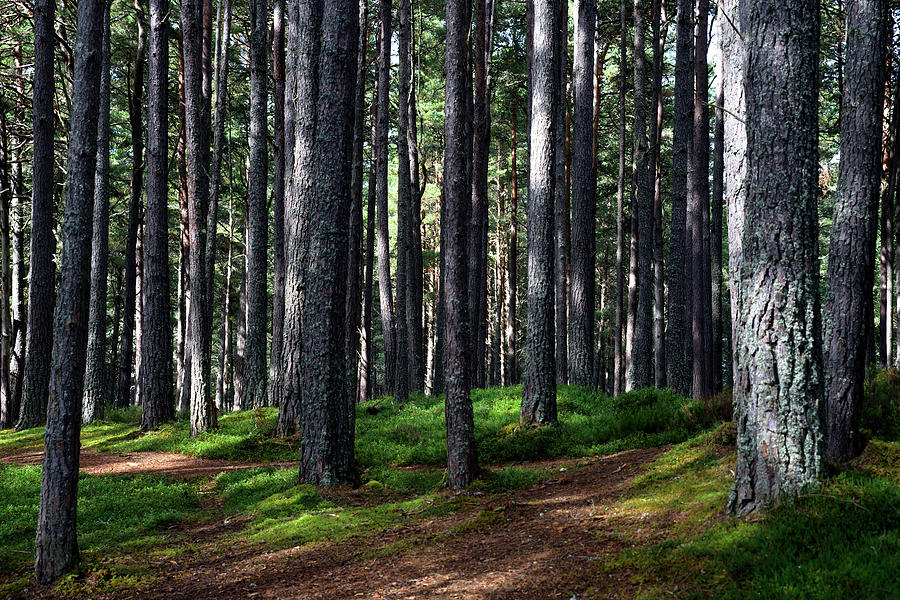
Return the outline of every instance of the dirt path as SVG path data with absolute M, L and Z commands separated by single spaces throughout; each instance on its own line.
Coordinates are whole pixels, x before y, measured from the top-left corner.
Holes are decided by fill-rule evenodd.
M 146 473 L 161 474 L 177 479 L 187 479 L 204 476 L 214 476 L 222 472 L 227 471 L 265 466 L 287 467 L 296 466 L 296 462 L 253 463 L 201 458 L 166 452 L 95 452 L 82 448 L 80 458 L 80 471 L 85 474 L 96 475 L 114 474 L 119 475 Z M 40 465 L 43 458 L 42 449 L 0 456 L 0 462 L 22 465 Z
M 465 496 L 462 510 L 434 519 L 402 522 L 395 528 L 361 539 L 274 551 L 250 543 L 222 544 L 221 534 L 242 529 L 237 523 L 206 524 L 188 536 L 200 542 L 190 556 L 152 566 L 157 577 L 152 587 L 116 597 L 125 598 L 207 599 L 256 598 L 336 599 L 353 598 L 405 600 L 443 598 L 496 599 L 601 598 L 631 596 L 630 584 L 598 573 L 597 565 L 627 546 L 604 519 L 629 482 L 665 449 L 658 448 L 631 451 L 595 460 L 528 489 L 494 496 Z

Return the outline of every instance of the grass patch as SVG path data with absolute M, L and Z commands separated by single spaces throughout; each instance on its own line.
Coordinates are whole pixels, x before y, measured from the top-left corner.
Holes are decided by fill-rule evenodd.
M 730 425 L 677 447 L 656 461 L 645 475 L 636 480 L 630 494 L 611 510 L 612 525 L 623 542 L 629 540 L 635 547 L 619 554 L 600 568 L 604 574 L 623 574 L 640 588 L 639 598 L 836 598 L 894 597 L 897 593 L 896 575 L 900 570 L 900 460 L 900 443 L 873 442 L 851 468 L 826 481 L 820 489 L 777 507 L 760 517 L 738 520 L 725 518 L 723 510 L 731 479 L 729 470 L 733 462 Z
M 160 543 L 163 538 L 160 528 L 198 514 L 199 504 L 196 484 L 172 481 L 157 475 L 118 476 L 114 475 L 91 476 L 81 475 L 79 482 L 78 519 L 79 545 L 82 555 L 87 561 L 95 560 L 118 550 L 133 550 Z M 36 466 L 13 466 L 0 464 L 0 576 L 8 576 L 32 565 L 41 481 L 41 468 Z

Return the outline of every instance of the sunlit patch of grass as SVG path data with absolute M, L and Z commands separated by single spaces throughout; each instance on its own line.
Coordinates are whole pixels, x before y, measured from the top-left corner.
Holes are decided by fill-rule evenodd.
M 729 470 L 735 457 L 729 446 L 730 427 L 726 426 L 681 445 L 659 458 L 610 512 L 610 525 L 622 541 L 634 546 L 603 564 L 600 572 L 622 574 L 641 589 L 639 598 L 851 598 L 890 597 L 897 594 L 896 573 L 900 572 L 900 488 L 898 484 L 900 443 L 874 442 L 852 467 L 827 481 L 818 489 L 781 505 L 760 516 L 737 520 L 724 517 L 724 504 L 733 478 Z
M 103 557 L 114 551 L 132 551 L 161 543 L 164 537 L 157 533 L 159 529 L 198 514 L 199 504 L 196 484 L 172 481 L 160 475 L 136 475 L 128 476 L 112 475 L 92 476 L 82 475 L 79 480 L 78 520 L 79 546 L 83 557 L 88 561 Z M 0 575 L 10 575 L 30 565 L 33 560 L 34 543 L 41 483 L 41 468 L 36 466 L 14 466 L 0 464 Z

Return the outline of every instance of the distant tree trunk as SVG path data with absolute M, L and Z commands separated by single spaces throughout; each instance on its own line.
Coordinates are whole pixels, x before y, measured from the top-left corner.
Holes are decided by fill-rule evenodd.
M 108 5 L 105 0 L 80 0 L 78 7 L 78 21 L 72 96 L 66 183 L 66 208 L 62 231 L 62 246 L 60 258 L 60 278 L 53 326 L 54 330 L 50 378 L 50 403 L 47 417 L 40 503 L 35 549 L 37 582 L 42 585 L 51 583 L 78 563 L 76 523 L 81 416 L 89 314 L 92 222 L 96 157 L 103 29 Z
M 284 215 L 286 140 L 285 123 L 285 0 L 274 0 L 272 65 L 274 86 L 273 93 L 273 103 L 274 107 L 273 122 L 274 138 L 272 204 L 273 219 L 272 228 L 273 277 L 272 320 L 269 372 L 269 403 L 281 407 L 283 390 L 283 348 L 285 281 L 284 246 Z
M 179 184 L 179 210 L 180 236 L 178 274 L 179 272 L 178 298 L 177 383 L 179 412 L 188 413 L 190 408 L 191 349 L 187 342 L 189 325 L 188 313 L 189 296 L 187 292 L 189 283 L 188 258 L 190 244 L 187 191 L 186 142 L 185 94 L 184 69 L 183 35 L 179 29 L 178 36 L 178 84 L 179 98 L 178 111 L 180 126 L 177 144 Z
M 626 145 L 626 126 L 625 97 L 627 86 L 627 47 L 626 0 L 620 0 L 620 51 L 618 103 L 619 111 L 619 165 L 618 176 L 616 230 L 616 271 L 614 351 L 614 372 L 613 395 L 617 396 L 622 392 L 625 373 L 625 352 L 623 346 L 623 339 L 625 291 L 625 275 L 624 218 L 624 204 Z
M 46 416 L 53 334 L 52 328 L 56 271 L 53 259 L 56 242 L 54 231 L 54 109 L 54 55 L 55 39 L 54 26 L 56 2 L 52 0 L 36 0 L 34 6 L 34 58 L 32 128 L 33 132 L 31 229 L 29 260 L 29 281 L 23 392 L 20 415 L 15 429 L 25 429 L 44 424 Z
M 26 227 L 24 182 L 22 162 L 23 150 L 15 151 L 11 149 L 10 154 L 15 163 L 12 167 L 13 187 L 11 213 L 11 279 L 12 353 L 10 370 L 11 386 L 11 402 L 13 410 L 8 414 L 7 427 L 14 426 L 18 418 L 21 405 L 25 354 L 25 320 L 27 312 L 25 296 L 27 268 L 25 262 L 25 227 Z M 21 77 L 24 67 L 21 43 L 17 43 L 14 52 L 16 70 L 20 77 L 16 85 L 21 98 L 26 98 L 25 85 Z M 15 114 L 24 120 L 25 108 L 23 104 Z M 25 136 L 17 136 L 17 140 L 22 140 Z
M 18 415 L 18 404 L 13 394 L 10 370 L 11 364 L 11 345 L 13 334 L 10 313 L 11 263 L 10 250 L 10 227 L 13 190 L 9 137 L 9 130 L 6 117 L 8 109 L 5 102 L 0 102 L 0 266 L 0 283 L 3 287 L 0 291 L 0 429 L 10 428 Z
M 554 316 L 553 253 L 555 132 L 558 96 L 558 87 L 555 72 L 558 67 L 557 46 L 554 37 L 558 21 L 554 3 L 549 0 L 534 0 L 534 56 L 531 71 L 532 116 L 530 126 L 530 143 L 529 194 L 527 221 L 528 249 L 528 315 L 526 331 L 526 357 L 520 425 L 557 424 L 556 390 L 554 372 Z
M 553 228 L 555 241 L 554 248 L 554 299 L 555 371 L 556 382 L 560 384 L 568 384 L 568 292 L 567 288 L 570 264 L 570 222 L 568 189 L 566 178 L 566 144 L 568 133 L 568 126 L 566 122 L 567 108 L 568 6 L 568 2 L 555 2 L 558 12 L 553 36 L 555 52 L 554 78 L 557 96 L 554 117 L 554 136 L 553 175 L 554 189 L 552 193 L 554 200 Z
M 511 173 L 510 192 L 509 225 L 507 248 L 507 264 L 506 273 L 507 277 L 506 292 L 506 324 L 505 363 L 506 367 L 504 385 L 512 385 L 519 381 L 517 354 L 517 302 L 518 268 L 518 180 L 517 176 L 518 168 L 517 152 L 518 106 L 514 101 L 512 108 L 510 169 Z
M 410 385 L 412 391 L 423 391 L 425 380 L 425 341 L 423 328 L 424 278 L 421 200 L 425 190 L 424 177 L 420 176 L 420 163 L 417 124 L 418 115 L 416 101 L 417 66 L 416 64 L 415 37 L 414 33 L 410 53 L 413 67 L 410 76 L 410 90 L 408 107 L 409 121 L 408 137 L 412 195 L 410 228 L 412 235 L 410 246 L 410 271 L 408 285 L 407 311 L 410 354 Z
M 402 403 L 408 400 L 409 392 L 410 372 L 408 322 L 407 312 L 408 304 L 409 259 L 411 236 L 410 228 L 411 196 L 410 166 L 408 136 L 408 111 L 410 68 L 409 58 L 410 32 L 411 33 L 409 0 L 399 0 L 398 5 L 399 14 L 398 41 L 399 64 L 398 75 L 398 131 L 397 144 L 398 150 L 397 241 L 397 267 L 395 339 L 396 348 L 395 399 Z
M 138 233 L 142 219 L 142 194 L 144 170 L 144 149 L 142 112 L 144 103 L 145 37 L 145 19 L 143 0 L 136 0 L 135 9 L 137 28 L 137 47 L 135 53 L 134 72 L 129 107 L 129 115 L 132 143 L 132 166 L 125 262 L 125 294 L 120 347 L 120 357 L 115 407 L 120 408 L 130 405 L 133 379 L 135 352 L 134 345 L 135 319 L 137 296 L 136 280 L 137 274 L 137 247 Z
M 143 301 L 144 281 L 144 259 L 143 244 L 145 228 L 142 215 L 142 221 L 137 234 L 136 255 L 136 301 L 134 345 L 135 349 L 134 362 L 134 392 L 130 397 L 132 407 L 140 405 L 142 396 L 141 387 L 142 383 L 142 354 L 144 323 L 144 306 Z
M 388 137 L 390 104 L 391 34 L 391 0 L 382 0 L 380 7 L 380 37 L 382 41 L 379 52 L 378 67 L 378 106 L 376 128 L 376 147 L 377 240 L 379 293 L 385 360 L 385 385 L 392 394 L 396 392 L 396 377 L 397 361 L 393 298 L 391 286 L 389 238 L 388 199 Z
M 733 516 L 761 510 L 784 496 L 793 496 L 817 482 L 825 466 L 819 295 L 819 269 L 817 248 L 818 150 L 817 64 L 820 27 L 818 2 L 807 0 L 740 0 L 740 20 L 747 49 L 744 71 L 747 113 L 747 193 L 742 230 L 743 251 L 739 282 L 745 302 L 741 302 L 741 337 L 735 340 L 748 385 L 735 388 L 738 457 L 728 509 Z
M 229 206 L 228 232 L 226 240 L 226 251 L 227 261 L 226 265 L 224 297 L 222 304 L 221 313 L 220 337 L 222 341 L 218 361 L 218 371 L 215 403 L 220 411 L 233 410 L 232 362 L 232 336 L 233 328 L 231 320 L 232 289 L 233 267 L 233 243 L 234 209 L 233 194 L 229 193 Z
M 662 135 L 664 119 L 664 105 L 662 91 L 663 60 L 668 27 L 668 23 L 664 15 L 665 3 L 661 0 L 653 0 L 652 6 L 653 66 L 650 123 L 650 172 L 653 188 L 653 326 L 654 372 L 655 386 L 660 389 L 666 387 L 665 305 L 664 254 L 662 181 L 661 177 L 662 169 Z
M 846 80 L 843 101 L 841 129 L 840 193 L 836 202 L 826 281 L 824 334 L 825 346 L 825 385 L 828 420 L 828 454 L 832 461 L 846 461 L 863 450 L 863 442 L 858 431 L 866 364 L 866 322 L 874 284 L 875 252 L 881 173 L 883 89 L 888 7 L 885 0 L 868 1 L 852 0 L 847 3 L 847 33 Z
M 685 395 L 690 394 L 691 380 L 686 351 L 688 347 L 687 294 L 689 289 L 687 283 L 686 230 L 688 157 L 692 143 L 693 129 L 692 109 L 693 105 L 692 33 L 693 29 L 693 0 L 678 0 L 676 20 L 676 53 L 673 138 L 673 173 L 668 278 L 666 349 L 666 361 L 667 383 L 677 393 Z
M 722 222 L 724 206 L 724 139 L 725 135 L 724 118 L 725 89 L 723 77 L 723 60 L 719 59 L 716 66 L 716 91 L 713 172 L 713 188 L 711 196 L 710 225 L 710 264 L 712 292 L 711 317 L 712 388 L 713 393 L 721 392 L 723 388 L 723 312 L 722 288 L 723 226 Z M 718 13 L 716 19 L 720 22 L 724 17 Z
M 106 363 L 107 286 L 108 272 L 109 232 L 110 108 L 110 38 L 109 7 L 104 14 L 97 136 L 97 150 L 94 192 L 89 321 L 82 415 L 82 424 L 89 424 L 96 419 L 103 417 L 108 387 L 106 379 L 108 373 Z M 5 309 L 3 315 L 5 320 L 7 313 Z
M 444 239 L 441 250 L 444 261 L 445 273 L 441 288 L 444 299 L 446 348 L 444 356 L 445 388 L 445 417 L 446 423 L 449 488 L 456 489 L 467 487 L 477 474 L 477 461 L 474 435 L 474 420 L 470 392 L 470 355 L 468 306 L 466 300 L 469 295 L 467 251 L 472 189 L 465 157 L 472 151 L 466 133 L 468 60 L 467 37 L 471 13 L 463 0 L 448 0 L 445 5 L 447 26 L 445 64 L 444 184 L 445 190 L 441 226 Z
M 351 178 L 358 26 L 358 18 L 346 18 L 359 8 L 356 0 L 334 0 L 323 9 L 323 0 L 288 4 L 289 32 L 288 69 L 295 93 L 291 95 L 293 126 L 287 129 L 296 131 L 293 166 L 297 169 L 286 194 L 286 227 L 285 404 L 292 404 L 291 395 L 299 395 L 301 430 L 300 482 L 328 487 L 354 479 L 353 438 L 345 385 L 345 315 L 350 183 Z
M 709 239 L 709 130 L 708 105 L 707 26 L 710 0 L 698 0 L 695 51 L 695 81 L 693 111 L 693 141 L 689 154 L 689 163 L 687 175 L 688 198 L 687 207 L 687 233 L 689 253 L 689 269 L 691 276 L 684 280 L 691 282 L 690 293 L 692 343 L 688 345 L 692 352 L 692 392 L 694 397 L 709 397 L 713 392 L 710 349 L 711 310 L 708 243 Z
M 651 197 L 650 160 L 647 136 L 647 115 L 645 97 L 645 48 L 643 14 L 644 0 L 634 0 L 634 129 L 633 174 L 633 209 L 637 216 L 638 264 L 637 275 L 638 301 L 635 322 L 630 377 L 631 389 L 642 389 L 654 385 L 652 332 L 653 326 L 653 297 L 652 244 L 653 210 Z
M 574 177 L 572 211 L 572 267 L 570 309 L 569 319 L 572 331 L 570 366 L 573 384 L 586 387 L 591 385 L 593 377 L 596 244 L 596 172 L 593 158 L 594 44 L 596 17 L 596 3 L 590 0 L 578 0 L 575 7 L 576 17 L 573 83 L 575 96 L 573 169 Z
M 150 61 L 148 75 L 147 199 L 142 282 L 143 306 L 143 318 L 141 376 L 142 380 L 140 402 L 142 407 L 141 430 L 153 429 L 175 417 L 174 375 L 172 369 L 172 346 L 168 222 L 168 76 L 169 0 L 150 0 Z
M 374 253 L 375 239 L 376 171 L 375 148 L 376 135 L 377 91 L 373 95 L 373 100 L 370 113 L 370 148 L 371 154 L 369 163 L 366 217 L 366 237 L 363 310 L 362 325 L 362 345 L 360 369 L 359 402 L 370 400 L 375 397 L 376 378 L 375 371 L 375 344 L 373 324 L 374 278 L 374 267 L 375 257 Z
M 367 67 L 368 15 L 368 0 L 359 0 L 359 29 L 358 52 L 356 63 L 356 82 L 354 104 L 353 156 L 352 160 L 351 201 L 349 223 L 349 232 L 345 337 L 348 392 L 351 419 L 355 418 L 355 404 L 359 396 L 359 382 L 361 323 L 361 303 L 363 270 L 362 257 L 363 231 L 363 195 L 365 119 L 365 87 Z
M 894 278 L 896 254 L 895 227 L 895 199 L 897 172 L 900 165 L 900 110 L 900 78 L 892 88 L 892 52 L 886 52 L 886 70 L 884 76 L 884 149 L 881 203 L 881 249 L 879 257 L 880 275 L 880 312 L 879 347 L 882 366 L 886 368 L 893 366 L 894 362 Z M 892 43 L 894 30 L 893 19 L 888 18 L 886 36 Z
M 187 194 L 189 235 L 187 305 L 188 325 L 186 346 L 190 347 L 190 416 L 192 436 L 216 427 L 216 415 L 209 392 L 210 350 L 209 322 L 206 318 L 207 295 L 204 228 L 208 199 L 208 180 L 204 172 L 208 150 L 209 137 L 204 131 L 204 100 L 203 91 L 204 63 L 203 48 L 204 10 L 200 0 L 183 0 L 181 7 L 181 28 L 183 36 L 185 99 L 186 160 L 188 183 Z
M 241 408 L 245 410 L 265 406 L 267 402 L 267 368 L 266 361 L 267 339 L 267 284 L 268 258 L 267 251 L 268 229 L 267 187 L 268 175 L 267 116 L 267 0 L 250 0 L 250 61 L 251 83 L 247 215 L 246 265 L 247 293 L 246 314 L 241 317 L 246 319 L 247 335 L 244 356 L 244 385 L 240 399 Z

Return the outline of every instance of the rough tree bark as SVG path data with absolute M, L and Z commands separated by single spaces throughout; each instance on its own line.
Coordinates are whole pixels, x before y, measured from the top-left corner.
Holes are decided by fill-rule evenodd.
M 48 405 L 40 500 L 35 551 L 35 571 L 38 584 L 49 584 L 78 563 L 78 551 L 76 531 L 77 491 L 79 468 L 80 428 L 89 314 L 92 223 L 99 105 L 97 101 L 100 83 L 103 29 L 108 3 L 104 0 L 82 0 L 78 6 L 78 21 L 72 96 L 66 182 L 66 207 L 62 230 L 59 285 L 53 324 L 54 335 L 50 374 L 50 401 Z
M 661 0 L 653 0 L 652 7 L 653 73 L 652 77 L 650 135 L 651 153 L 649 169 L 653 187 L 653 320 L 654 381 L 657 388 L 666 388 L 665 304 L 664 255 L 662 181 L 661 177 L 662 169 L 662 139 L 664 108 L 662 90 L 663 60 L 668 29 L 668 22 L 665 16 L 665 3 Z
M 272 52 L 273 88 L 273 129 L 274 137 L 272 203 L 273 222 L 272 226 L 273 280 L 272 317 L 269 374 L 269 402 L 280 407 L 282 403 L 282 363 L 283 347 L 285 282 L 284 233 L 285 171 L 286 150 L 285 127 L 285 0 L 275 0 L 273 11 L 273 48 Z
M 411 239 L 410 223 L 411 219 L 411 190 L 408 136 L 409 125 L 408 120 L 409 82 L 410 72 L 409 51 L 411 27 L 410 22 L 410 8 L 408 0 L 398 0 L 398 48 L 399 58 L 398 81 L 398 136 L 397 141 L 398 161 L 397 234 L 397 270 L 395 326 L 396 366 L 394 396 L 397 401 L 403 403 L 408 401 L 410 378 L 409 342 L 407 309 L 408 305 L 409 258 Z
M 471 182 L 466 164 L 471 148 L 466 134 L 468 53 L 467 37 L 471 15 L 464 0 L 448 0 L 445 5 L 447 26 L 445 68 L 444 187 L 443 210 L 441 224 L 444 241 L 442 245 L 445 272 L 441 288 L 445 310 L 444 382 L 448 464 L 448 482 L 451 490 L 467 487 L 477 474 L 473 411 L 470 395 L 470 354 L 468 306 L 468 273 L 467 248 L 471 203 Z
M 140 403 L 142 407 L 141 430 L 153 429 L 175 417 L 174 376 L 172 368 L 173 341 L 171 323 L 170 279 L 168 233 L 168 79 L 169 0 L 151 0 L 149 7 L 150 24 L 149 41 L 150 58 L 148 74 L 147 160 L 147 201 L 143 248 L 144 254 L 142 284 L 143 301 Z
M 558 15 L 552 0 L 534 0 L 533 59 L 531 69 L 531 90 L 532 104 L 530 130 L 529 198 L 527 216 L 528 260 L 528 310 L 526 330 L 526 356 L 520 425 L 557 424 L 554 348 L 554 176 L 556 109 L 559 99 L 554 72 L 558 65 L 557 52 L 558 47 L 554 40 Z
M 593 155 L 594 43 L 596 20 L 596 3 L 591 0 L 577 0 L 575 7 L 575 43 L 573 72 L 574 102 L 574 127 L 572 227 L 572 245 L 569 320 L 571 331 L 571 353 L 569 357 L 571 383 L 586 387 L 591 385 L 593 377 L 596 243 L 596 173 Z
M 822 476 L 825 464 L 819 295 L 819 269 L 817 248 L 818 148 L 817 122 L 819 7 L 815 0 L 740 0 L 740 19 L 746 50 L 744 81 L 746 95 L 747 161 L 747 193 L 742 222 L 742 257 L 739 274 L 741 335 L 735 341 L 746 381 L 735 389 L 738 453 L 734 484 L 727 507 L 732 516 L 762 510 L 783 496 L 793 496 Z
M 627 86 L 627 45 L 626 0 L 620 0 L 620 49 L 618 104 L 619 130 L 619 158 L 616 223 L 616 283 L 615 296 L 614 369 L 613 395 L 617 396 L 621 393 L 624 383 L 625 359 L 623 341 L 625 290 L 624 237 L 624 198 L 625 176 L 626 128 L 625 97 Z
M 723 245 L 724 177 L 724 147 L 725 131 L 724 96 L 725 92 L 723 62 L 721 58 L 716 64 L 716 97 L 714 113 L 715 117 L 713 171 L 713 184 L 710 211 L 710 246 L 711 298 L 711 337 L 712 391 L 717 393 L 723 390 L 723 301 L 722 296 L 723 288 L 722 267 Z M 721 5 L 716 19 L 721 22 L 724 18 Z
M 824 336 L 825 396 L 828 418 L 828 455 L 832 461 L 846 461 L 862 451 L 863 443 L 858 430 L 866 365 L 867 327 L 866 322 L 872 301 L 881 174 L 884 62 L 888 8 L 886 0 L 850 0 L 847 4 L 846 80 L 842 102 L 839 193 L 836 201 L 825 288 Z
M 568 384 L 568 285 L 570 262 L 570 222 L 569 199 L 566 172 L 566 146 L 568 134 L 567 109 L 568 7 L 568 2 L 554 2 L 557 12 L 553 37 L 555 48 L 555 59 L 553 75 L 557 98 L 553 115 L 554 123 L 554 134 L 553 177 L 554 187 L 552 194 L 554 201 L 553 229 L 554 233 L 554 308 L 555 368 L 556 382 L 560 384 Z

